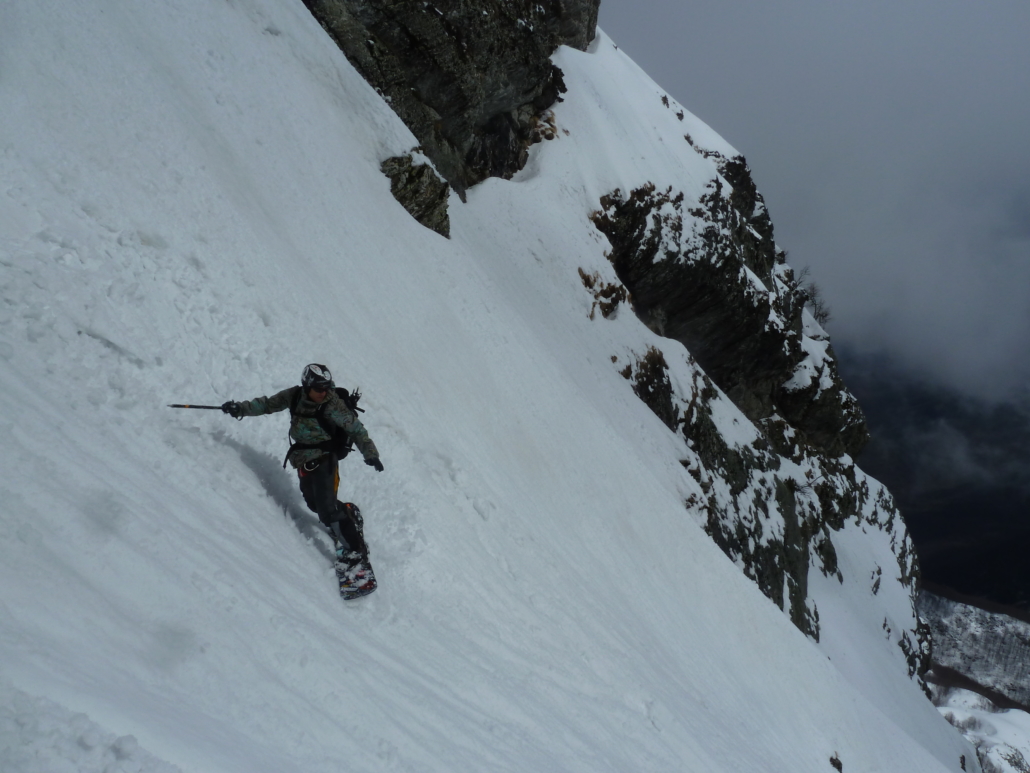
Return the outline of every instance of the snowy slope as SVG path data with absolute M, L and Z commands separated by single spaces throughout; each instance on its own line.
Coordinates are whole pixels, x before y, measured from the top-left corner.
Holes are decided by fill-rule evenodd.
M 409 132 L 353 70 L 299 2 L 244 0 L 217 4 L 44 1 L 5 3 L 0 39 L 0 428 L 0 693 L 12 708 L 0 714 L 0 765 L 4 770 L 179 769 L 186 771 L 490 770 L 827 771 L 835 754 L 848 771 L 955 770 L 972 749 L 936 712 L 865 623 L 836 628 L 848 643 L 826 652 L 804 637 L 718 550 L 682 505 L 698 487 L 679 463 L 684 445 L 632 393 L 610 357 L 644 348 L 652 335 L 629 314 L 595 321 L 577 268 L 612 278 L 604 239 L 586 219 L 602 193 L 651 181 L 701 192 L 712 165 L 668 140 L 685 131 L 648 79 L 601 34 L 590 53 L 558 52 L 570 93 L 556 111 L 560 139 L 540 146 L 515 182 L 491 180 L 470 191 L 467 206 L 452 196 L 450 241 L 421 228 L 393 199 L 378 164 L 416 144 Z M 219 413 L 173 411 L 164 404 L 250 398 L 292 385 L 308 361 L 329 363 L 342 385 L 363 388 L 368 428 L 383 454 L 384 474 L 348 460 L 341 495 L 361 505 L 381 587 L 375 595 L 347 606 L 335 594 L 327 541 L 280 463 L 287 423 L 284 415 L 233 422 Z M 711 149 L 726 144 L 689 115 L 689 132 Z M 720 427 L 745 422 L 726 401 Z M 853 614 L 873 615 L 871 595 Z
M 975 745 L 985 773 L 1026 773 L 1030 768 L 1030 713 L 1017 709 L 1000 710 L 989 699 L 971 691 L 957 688 L 935 688 L 935 701 L 943 715 Z

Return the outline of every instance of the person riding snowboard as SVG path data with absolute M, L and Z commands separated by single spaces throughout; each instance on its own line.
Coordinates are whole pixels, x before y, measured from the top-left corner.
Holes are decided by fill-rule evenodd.
M 290 410 L 291 422 L 289 433 L 291 444 L 286 460 L 297 470 L 301 492 L 307 505 L 330 531 L 336 546 L 336 571 L 342 593 L 374 590 L 375 581 L 369 561 L 360 512 L 354 504 L 338 502 L 339 460 L 348 452 L 352 441 L 361 452 L 365 462 L 381 473 L 384 468 L 377 449 L 356 414 L 336 390 L 331 373 L 325 365 L 314 363 L 304 367 L 300 386 L 290 387 L 269 397 L 264 396 L 243 402 L 229 401 L 221 406 L 222 411 L 238 419 Z

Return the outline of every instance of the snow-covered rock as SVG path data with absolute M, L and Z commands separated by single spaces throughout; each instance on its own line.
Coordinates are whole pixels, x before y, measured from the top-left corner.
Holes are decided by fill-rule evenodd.
M 944 717 L 975 746 L 978 759 L 985 773 L 1030 773 L 1030 713 L 1017 709 L 999 709 L 987 698 L 977 693 L 959 688 L 934 687 L 934 699 Z
M 935 595 L 924 590 L 919 594 L 917 608 L 920 617 L 929 625 L 933 646 L 933 664 L 935 669 L 947 669 L 969 679 L 985 693 L 999 696 L 1022 707 L 1030 707 L 1030 622 Z

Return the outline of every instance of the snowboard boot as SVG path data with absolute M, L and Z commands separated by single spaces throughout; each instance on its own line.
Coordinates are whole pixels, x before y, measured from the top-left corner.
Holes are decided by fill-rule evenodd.
M 376 581 L 368 556 L 368 548 L 363 535 L 363 519 L 359 508 L 352 503 L 338 503 L 335 518 L 329 525 L 336 547 L 335 571 L 338 579 L 341 596 L 346 599 L 356 598 L 372 592 L 376 587 Z
M 354 504 L 337 502 L 337 509 L 324 519 L 330 533 L 338 547 L 342 545 L 361 554 L 367 561 L 368 551 L 363 534 L 363 519 L 359 508 Z
M 363 538 L 363 517 L 360 510 L 357 505 L 349 502 L 344 503 L 337 501 L 337 508 L 351 518 L 358 532 Z

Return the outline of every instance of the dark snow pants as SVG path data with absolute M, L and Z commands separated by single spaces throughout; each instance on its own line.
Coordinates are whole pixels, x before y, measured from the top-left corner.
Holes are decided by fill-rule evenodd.
M 342 545 L 345 550 L 355 551 L 367 558 L 368 550 L 362 535 L 349 511 L 336 499 L 339 485 L 339 461 L 334 455 L 328 455 L 321 458 L 317 467 L 312 470 L 299 469 L 300 483 L 300 490 L 308 507 L 317 514 L 320 520 L 330 531 L 336 541 Z

